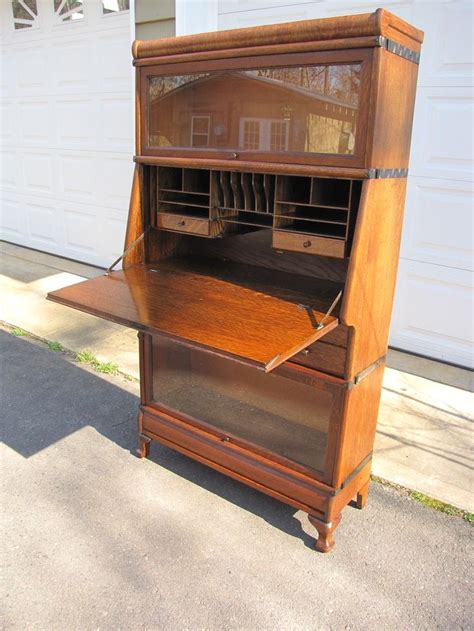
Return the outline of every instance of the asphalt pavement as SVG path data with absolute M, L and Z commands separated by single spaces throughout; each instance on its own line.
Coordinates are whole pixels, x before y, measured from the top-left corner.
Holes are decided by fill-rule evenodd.
M 463 520 L 430 509 L 389 488 L 372 483 L 365 511 L 348 507 L 336 532 L 336 550 L 327 556 L 313 552 L 313 531 L 305 515 L 155 443 L 148 461 L 135 458 L 138 385 L 119 376 L 102 376 L 37 342 L 0 331 L 0 366 L 2 438 L 2 538 L 4 579 L 2 593 L 3 629 L 69 630 L 157 629 L 161 631 L 209 629 L 277 630 L 374 629 L 472 629 L 472 558 L 474 529 Z

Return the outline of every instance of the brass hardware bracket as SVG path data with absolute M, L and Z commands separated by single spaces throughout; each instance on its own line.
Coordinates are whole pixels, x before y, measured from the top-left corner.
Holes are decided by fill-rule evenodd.
M 419 64 L 420 60 L 420 53 L 412 50 L 405 46 L 387 38 L 382 36 L 378 36 L 376 40 L 377 45 L 381 47 L 386 49 L 387 51 L 397 55 L 414 63 Z
M 342 289 L 336 297 L 323 317 L 319 323 L 317 323 L 315 318 L 313 314 L 313 308 L 309 305 L 299 304 L 298 308 L 307 312 L 311 319 L 316 324 L 315 329 L 320 331 L 324 326 L 325 322 L 332 312 L 341 298 L 343 293 Z
M 114 267 L 128 254 L 143 240 L 151 228 L 149 225 L 142 234 L 130 244 L 128 248 L 126 248 L 120 256 L 108 267 L 105 275 L 108 276 L 112 272 Z
M 368 170 L 368 179 L 394 178 L 406 178 L 408 175 L 408 168 L 373 168 Z

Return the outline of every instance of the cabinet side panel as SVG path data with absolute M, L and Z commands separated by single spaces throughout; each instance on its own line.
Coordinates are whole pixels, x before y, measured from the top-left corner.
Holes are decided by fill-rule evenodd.
M 124 247 L 124 251 L 131 246 L 134 241 L 144 232 L 144 222 L 142 208 L 142 175 L 143 167 L 140 165 L 136 165 L 134 170 L 128 217 Z M 123 259 L 122 264 L 123 270 L 133 265 L 143 264 L 144 260 L 144 246 L 142 241 L 136 245 Z
M 348 391 L 345 402 L 339 439 L 339 453 L 335 465 L 333 485 L 338 488 L 354 470 L 372 451 L 374 442 L 384 369 L 385 365 L 381 364 L 364 379 Z
M 376 49 L 374 53 L 375 85 L 373 86 L 375 102 L 374 123 L 373 132 L 369 136 L 369 142 L 366 166 L 370 168 L 408 168 L 418 69 L 418 65 L 384 49 Z
M 362 194 L 343 303 L 341 308 L 340 319 L 343 323 L 354 328 L 349 350 L 348 373 L 350 379 L 386 354 L 398 263 L 406 186 L 406 178 L 366 180 L 363 185 Z

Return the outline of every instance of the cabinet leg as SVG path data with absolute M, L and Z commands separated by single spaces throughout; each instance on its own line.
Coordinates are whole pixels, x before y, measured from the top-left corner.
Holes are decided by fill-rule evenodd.
M 358 509 L 362 509 L 365 507 L 367 500 L 368 495 L 369 481 L 367 481 L 367 482 L 358 492 L 356 498 L 356 505 Z
M 136 455 L 140 458 L 144 458 L 148 457 L 150 449 L 151 439 L 143 434 L 138 434 L 138 446 L 136 450 Z
M 335 544 L 333 537 L 333 533 L 339 524 L 341 519 L 341 515 L 339 515 L 331 522 L 324 522 L 315 516 L 310 514 L 308 518 L 311 524 L 315 527 L 318 532 L 318 538 L 315 547 L 317 551 L 324 553 L 328 553 L 334 548 Z

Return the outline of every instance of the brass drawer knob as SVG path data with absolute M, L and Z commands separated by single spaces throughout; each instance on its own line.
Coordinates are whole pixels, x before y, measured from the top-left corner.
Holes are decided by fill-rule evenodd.
M 182 220 L 178 222 L 179 227 L 180 226 L 184 226 L 186 224 L 185 220 Z
M 303 242 L 303 247 L 306 248 L 310 247 L 311 245 L 311 241 L 309 240 L 307 240 Z

